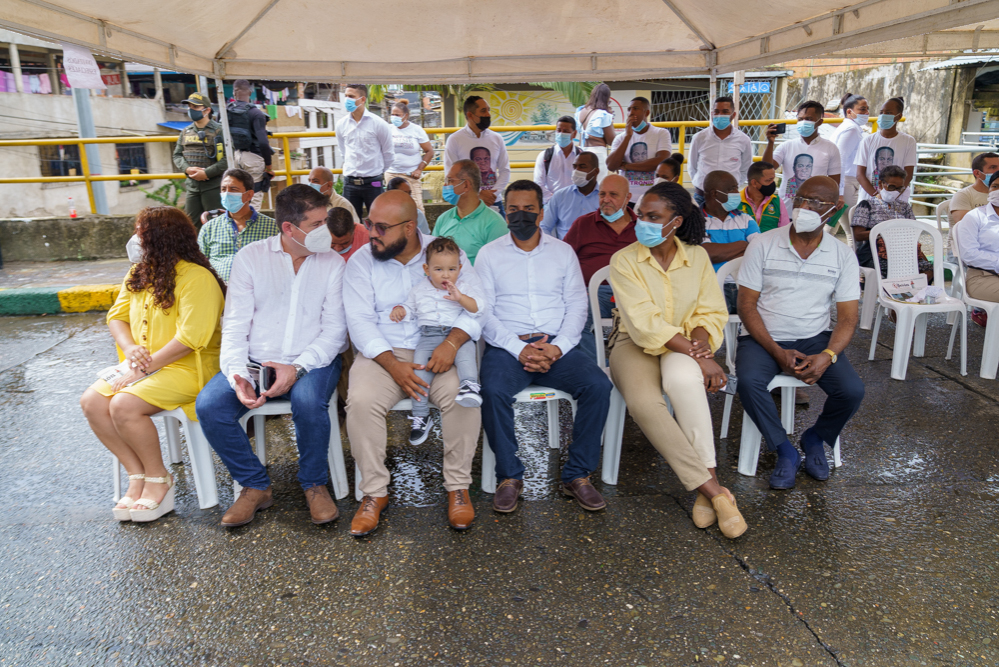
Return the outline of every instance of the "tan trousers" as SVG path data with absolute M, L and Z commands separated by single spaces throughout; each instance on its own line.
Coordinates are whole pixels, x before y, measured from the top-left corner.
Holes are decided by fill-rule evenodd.
M 349 375 L 355 356 L 354 348 L 349 344 L 349 336 L 347 350 L 341 353 L 341 371 L 338 383 L 337 390 L 338 395 L 346 402 L 349 394 Z
M 234 151 L 234 159 L 237 168 L 247 171 L 256 183 L 263 180 L 263 175 L 266 169 L 266 165 L 263 157 L 249 151 L 237 151 Z M 253 208 L 259 211 L 264 195 L 264 191 L 254 193 L 250 203 Z
M 711 479 L 708 469 L 716 467 L 712 422 L 701 371 L 696 361 L 686 355 L 670 352 L 658 357 L 647 354 L 632 342 L 626 334 L 620 334 L 610 357 L 611 374 L 614 383 L 624 397 L 628 410 L 651 443 L 665 459 L 687 490 L 695 489 Z M 664 391 L 671 401 L 677 420 L 670 415 L 662 395 Z
M 968 266 L 966 276 L 967 285 L 966 287 L 968 295 L 973 298 L 994 302 L 999 302 L 999 276 L 983 270 Z
M 844 189 L 843 195 L 845 204 L 849 209 L 856 205 L 858 198 L 860 187 L 859 183 L 855 177 L 846 176 L 843 177 Z
M 346 410 L 347 416 L 346 424 L 352 454 L 360 469 L 362 478 L 361 486 L 362 494 L 374 497 L 386 496 L 390 475 L 385 463 L 387 432 L 386 415 L 397 402 L 407 397 L 388 372 L 375 361 L 357 352 L 350 373 L 350 387 Z M 467 489 L 471 481 L 471 469 L 481 427 L 480 408 L 465 408 L 454 403 L 459 384 L 457 370 L 453 366 L 447 373 L 435 375 L 429 391 L 430 401 L 441 409 L 444 445 L 443 473 L 446 491 Z M 394 349 L 395 358 L 405 362 L 413 362 L 414 350 Z
M 405 174 L 390 172 L 385 173 L 386 183 L 396 177 L 402 177 L 409 183 L 411 191 L 411 195 L 419 210 L 424 211 L 423 192 L 422 184 L 420 179 L 413 178 Z

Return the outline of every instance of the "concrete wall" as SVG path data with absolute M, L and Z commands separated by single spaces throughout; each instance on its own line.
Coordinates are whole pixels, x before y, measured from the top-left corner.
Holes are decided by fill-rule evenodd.
M 0 138 L 74 137 L 76 133 L 75 108 L 71 96 L 0 93 L 0 108 L 4 108 L 4 117 L 0 117 Z M 26 184 L 0 184 L 0 218 L 21 217 L 63 216 L 68 214 L 68 198 L 73 197 L 78 214 L 90 213 L 85 184 L 79 183 L 30 183 Z M 156 126 L 165 119 L 161 101 L 154 100 L 92 97 L 91 101 L 98 134 L 102 136 L 160 134 L 162 129 Z M 0 177 L 20 177 L 41 176 L 38 146 L 0 147 Z M 112 213 L 133 214 L 141 208 L 154 202 L 135 186 L 122 187 L 116 182 L 106 182 L 104 186 Z M 174 172 L 171 157 L 173 143 L 146 143 L 147 165 L 152 173 Z M 102 172 L 110 174 L 118 172 L 114 144 L 100 146 Z M 142 187 L 152 190 L 162 185 L 165 181 L 155 181 Z
M 848 92 L 866 97 L 872 106 L 871 115 L 877 115 L 880 105 L 890 97 L 903 96 L 906 104 L 905 121 L 900 128 L 920 142 L 945 143 L 947 139 L 955 76 L 954 70 L 920 71 L 929 62 L 913 62 L 885 65 L 868 69 L 834 73 L 802 79 L 789 79 L 788 101 L 793 105 L 812 98 L 829 107 L 837 106 L 842 96 Z

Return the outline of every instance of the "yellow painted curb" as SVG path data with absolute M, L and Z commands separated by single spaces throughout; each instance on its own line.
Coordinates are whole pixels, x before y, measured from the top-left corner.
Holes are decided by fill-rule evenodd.
M 79 286 L 61 290 L 57 293 L 62 312 L 69 313 L 73 312 L 106 311 L 110 309 L 114 302 L 120 289 L 120 284 L 111 284 L 109 285 L 99 285 Z

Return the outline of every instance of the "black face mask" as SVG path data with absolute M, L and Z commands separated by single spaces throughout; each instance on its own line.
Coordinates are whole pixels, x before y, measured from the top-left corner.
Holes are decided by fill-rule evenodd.
M 536 213 L 524 211 L 515 211 L 507 214 L 508 228 L 511 233 L 518 240 L 525 242 L 532 238 L 538 230 L 537 224 L 538 214 Z
M 768 185 L 758 187 L 759 191 L 764 197 L 768 197 L 774 194 L 777 188 L 776 181 Z
M 482 117 L 478 119 L 477 123 L 477 127 L 480 131 L 484 131 L 490 127 L 491 123 L 491 116 L 485 116 L 487 117 Z
M 192 121 L 197 121 L 201 120 L 204 116 L 204 111 L 190 108 L 188 110 L 188 114 Z

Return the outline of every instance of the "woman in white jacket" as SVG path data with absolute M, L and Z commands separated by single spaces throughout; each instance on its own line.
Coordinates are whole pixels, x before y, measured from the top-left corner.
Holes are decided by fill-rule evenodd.
M 856 178 L 856 167 L 855 162 L 856 154 L 865 133 L 869 118 L 869 106 L 866 99 L 848 92 L 841 100 L 841 107 L 844 119 L 833 137 L 841 156 L 840 204 L 846 203 L 847 207 L 853 207 L 858 200 L 859 185 Z

